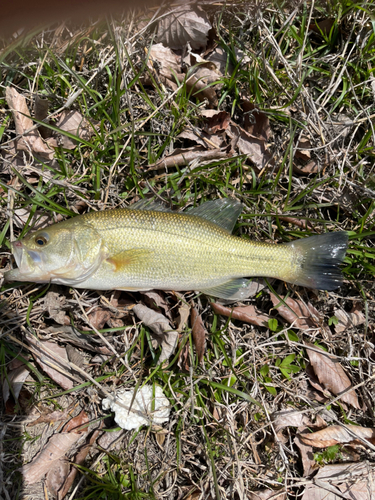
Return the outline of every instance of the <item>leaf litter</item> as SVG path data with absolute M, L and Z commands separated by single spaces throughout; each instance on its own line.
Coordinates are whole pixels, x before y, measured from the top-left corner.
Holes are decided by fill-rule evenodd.
M 303 399 L 303 393 L 300 389 L 304 378 L 279 379 L 274 370 L 274 360 L 290 355 L 290 349 L 296 350 L 297 344 L 287 338 L 287 334 L 268 329 L 269 320 L 281 316 L 290 325 L 301 330 L 299 334 L 315 340 L 321 336 L 328 342 L 332 342 L 332 352 L 346 352 L 347 348 L 346 342 L 354 343 L 354 350 L 358 348 L 357 339 L 339 336 L 349 328 L 356 332 L 359 342 L 363 334 L 356 328 L 363 323 L 363 312 L 352 308 L 349 298 L 342 307 L 337 297 L 333 294 L 323 302 L 323 293 L 319 297 L 310 292 L 308 300 L 304 301 L 299 297 L 285 298 L 285 291 L 281 294 L 287 305 L 282 304 L 266 291 L 254 297 L 259 291 L 249 295 L 252 299 L 251 305 L 238 305 L 233 308 L 219 303 L 214 306 L 223 308 L 214 319 L 216 328 L 220 329 L 220 336 L 225 346 L 225 355 L 239 361 L 234 367 L 237 381 L 233 386 L 227 360 L 223 361 L 223 353 L 219 344 L 215 342 L 215 335 L 208 335 L 206 329 L 211 333 L 212 321 L 212 311 L 205 299 L 189 299 L 190 313 L 190 322 L 188 322 L 188 307 L 181 305 L 174 296 L 166 292 L 147 292 L 143 294 L 128 294 L 120 292 L 115 297 L 107 292 L 96 295 L 83 293 L 81 297 L 93 328 L 100 329 L 107 327 L 116 331 L 105 331 L 104 335 L 112 341 L 124 361 L 130 365 L 123 376 L 118 368 L 120 361 L 113 358 L 113 353 L 94 335 L 83 326 L 78 312 L 70 299 L 59 302 L 58 296 L 65 297 L 58 289 L 55 304 L 52 296 L 45 302 L 35 303 L 30 316 L 30 322 L 37 330 L 39 337 L 53 338 L 60 342 L 68 342 L 86 352 L 103 353 L 95 360 L 91 357 L 91 364 L 86 366 L 88 373 L 103 376 L 109 368 L 113 384 L 121 383 L 124 376 L 127 383 L 151 373 L 154 368 L 149 359 L 141 359 L 139 347 L 137 343 L 139 329 L 134 320 L 133 312 L 140 318 L 145 318 L 145 326 L 149 329 L 154 348 L 160 347 L 162 355 L 166 360 L 176 353 L 177 341 L 191 330 L 199 366 L 190 367 L 189 345 L 185 344 L 186 359 L 183 363 L 190 378 L 186 377 L 187 383 L 181 385 L 182 376 L 176 385 L 174 368 L 162 377 L 164 382 L 167 378 L 172 391 L 176 391 L 176 415 L 184 419 L 184 428 L 178 445 L 182 451 L 181 458 L 183 465 L 180 470 L 179 483 L 182 498 L 189 498 L 192 484 L 199 484 L 199 495 L 214 499 L 212 483 L 209 474 L 203 481 L 203 471 L 212 470 L 213 465 L 204 461 L 205 454 L 200 452 L 202 441 L 198 435 L 202 423 L 209 431 L 210 438 L 215 442 L 215 424 L 210 418 L 202 417 L 198 428 L 194 423 L 199 409 L 198 387 L 205 404 L 204 411 L 211 412 L 224 428 L 230 428 L 233 433 L 241 429 L 241 443 L 233 441 L 233 447 L 229 453 L 220 434 L 219 450 L 224 450 L 219 452 L 215 449 L 215 468 L 221 472 L 231 466 L 238 477 L 244 477 L 248 485 L 241 490 L 239 480 L 231 483 L 225 474 L 221 474 L 218 481 L 222 498 L 228 498 L 233 492 L 241 498 L 285 498 L 290 493 L 277 489 L 283 475 L 282 470 L 287 471 L 292 485 L 301 473 L 308 477 L 318 469 L 310 451 L 313 447 L 297 441 L 303 436 L 318 434 L 310 431 L 325 425 L 317 418 L 307 417 L 293 413 L 279 414 L 272 422 L 278 433 L 288 434 L 288 441 L 280 441 L 288 448 L 285 455 L 276 451 L 277 447 L 271 433 L 269 420 L 265 416 L 270 408 L 285 409 L 292 405 L 297 407 L 316 404 L 310 399 Z M 162 31 L 172 30 L 167 36 L 157 40 L 168 44 L 167 38 L 178 49 L 173 49 L 162 44 L 152 45 L 149 51 L 149 71 L 157 85 L 161 83 L 166 86 L 168 92 L 183 88 L 189 95 L 190 105 L 199 107 L 196 120 L 186 124 L 176 142 L 180 148 L 171 147 L 172 154 L 168 157 L 168 145 L 159 159 L 152 167 L 146 161 L 141 165 L 150 177 L 146 179 L 137 179 L 147 195 L 151 187 L 158 194 L 161 180 L 167 186 L 166 191 L 161 191 L 169 202 L 182 204 L 185 199 L 189 201 L 187 185 L 181 182 L 181 176 L 177 181 L 177 187 L 173 184 L 173 189 L 169 189 L 169 182 L 173 183 L 180 166 L 185 168 L 186 176 L 197 184 L 188 187 L 196 191 L 197 200 L 231 194 L 235 193 L 228 190 L 228 182 L 232 182 L 236 189 L 241 186 L 235 196 L 242 197 L 246 203 L 246 213 L 253 217 L 252 196 L 258 197 L 259 207 L 263 206 L 265 213 L 285 213 L 276 209 L 281 208 L 285 194 L 283 190 L 288 181 L 282 172 L 280 187 L 281 193 L 272 190 L 272 175 L 276 174 L 281 162 L 277 152 L 274 164 L 274 153 L 279 147 L 281 154 L 285 152 L 284 146 L 288 139 L 284 134 L 280 136 L 277 122 L 271 105 L 268 111 L 262 111 L 266 103 L 254 98 L 255 94 L 247 81 L 245 92 L 241 93 L 241 104 L 235 108 L 230 106 L 232 102 L 218 101 L 222 96 L 223 76 L 233 75 L 234 67 L 233 62 L 234 58 L 220 47 L 208 46 L 208 32 L 214 24 L 211 15 L 201 15 L 201 10 L 195 6 L 192 11 L 183 6 L 176 11 L 182 19 L 187 18 L 186 24 L 180 32 L 172 25 L 173 11 L 169 15 L 169 27 L 159 22 L 159 36 L 163 36 Z M 328 215 L 324 213 L 324 204 L 340 198 L 330 195 L 331 186 L 325 190 L 316 189 L 305 196 L 306 212 L 291 210 L 277 219 L 291 225 L 286 229 L 284 224 L 281 229 L 293 231 L 294 225 L 305 232 L 308 227 L 312 233 L 316 225 L 320 229 L 318 217 L 327 217 L 331 225 L 324 229 L 333 228 L 332 221 L 338 220 L 338 216 L 332 207 L 327 208 Z M 304 132 L 295 144 L 297 148 L 293 164 L 292 193 L 297 194 L 307 187 L 306 177 L 315 172 L 319 174 L 322 168 L 327 169 L 327 175 L 332 175 L 328 162 L 315 158 L 316 152 L 310 152 L 311 146 L 317 144 L 317 136 L 307 132 L 309 125 L 304 126 Z M 218 183 L 216 178 L 210 178 L 210 172 L 207 168 L 209 183 L 205 184 L 199 170 L 194 173 L 194 164 L 200 165 L 213 160 L 232 160 L 237 154 L 246 157 L 241 164 L 256 180 L 260 189 L 248 197 L 246 184 L 234 184 L 234 177 L 226 178 L 226 189 Z M 262 390 L 258 377 L 262 376 L 259 371 L 266 358 L 269 363 L 269 375 L 270 380 L 266 382 L 277 387 L 277 396 L 265 393 L 261 396 L 265 398 L 264 412 L 253 408 L 249 405 L 241 405 L 230 398 L 230 392 L 207 385 L 214 395 L 214 408 L 209 393 L 201 392 L 200 377 L 205 377 L 208 369 L 211 384 L 245 390 L 255 396 Z M 335 394 L 350 389 L 347 395 L 353 395 L 350 377 L 344 378 L 345 372 L 339 370 L 336 362 L 331 369 L 324 368 L 325 361 L 314 366 L 320 389 Z M 292 104 L 293 109 L 285 114 L 300 123 L 308 123 L 312 115 L 321 130 L 321 117 L 315 114 L 309 107 L 313 88 L 306 86 L 303 95 L 308 99 L 301 104 L 298 100 Z M 325 498 L 333 493 L 323 488 L 319 480 L 332 485 L 332 477 L 336 479 L 335 470 L 325 465 L 311 481 L 317 479 L 314 485 L 317 490 L 316 497 L 307 497 L 311 492 L 308 484 L 304 492 L 300 490 L 306 486 L 297 486 L 299 496 L 304 495 L 304 500 L 312 498 Z M 70 487 L 65 484 L 65 493 L 62 485 L 68 473 L 64 456 L 61 461 L 57 462 L 47 481 L 49 491 L 62 499 Z M 288 59 L 284 60 L 282 52 L 277 54 L 278 61 L 272 59 L 272 51 L 278 50 L 277 45 L 267 54 L 264 64 L 270 68 L 262 78 L 261 88 L 269 85 L 268 79 L 272 79 L 272 68 L 278 68 L 276 78 L 280 78 L 284 70 L 291 71 Z M 256 238 L 262 238 L 275 230 L 278 239 L 281 228 L 267 223 L 257 213 L 252 226 L 241 225 L 238 231 L 246 236 L 254 231 Z M 87 125 L 87 132 L 94 121 L 84 125 L 82 117 L 71 110 L 60 115 L 63 121 L 71 117 L 72 121 L 65 130 L 76 136 Z M 363 473 L 359 480 L 354 484 L 341 478 L 335 487 L 339 493 L 350 491 L 351 496 L 357 494 L 356 485 L 360 485 L 359 491 L 364 495 L 370 491 L 368 483 L 364 489 L 363 479 L 367 479 Z M 44 137 L 52 131 L 46 127 L 40 126 L 36 131 L 41 134 L 30 137 L 26 134 L 23 140 L 27 151 L 37 154 L 33 149 L 33 140 L 40 139 L 36 147 L 45 147 Z M 140 438 L 147 449 L 152 464 L 166 463 L 167 457 L 156 453 L 152 446 L 152 439 L 141 433 Z M 252 54 L 250 58 L 236 48 L 233 52 L 241 70 L 247 64 L 252 64 L 255 46 L 245 45 L 247 54 Z M 12 299 L 17 306 L 13 306 L 20 318 L 24 320 L 28 304 L 28 296 L 18 295 L 16 290 Z M 114 181 L 109 199 L 111 206 L 123 206 L 123 201 L 118 195 L 124 187 L 118 188 L 124 179 L 119 175 L 119 186 Z M 160 122 L 168 120 L 169 107 L 163 109 L 163 120 L 150 121 L 150 128 L 146 132 L 153 134 L 156 121 L 159 128 L 154 136 L 163 137 L 165 130 Z M 136 462 L 131 455 L 125 458 L 130 464 L 134 462 L 140 484 L 145 488 L 141 472 L 147 468 L 138 454 Z M 35 118 L 44 120 L 48 115 L 48 102 L 40 103 L 35 98 Z M 271 458 L 276 461 L 281 459 L 282 467 L 277 469 L 277 475 L 271 466 L 266 474 L 257 464 L 263 464 Z M 170 453 L 176 443 L 172 429 L 162 447 L 158 446 L 158 451 L 165 449 Z M 82 155 L 76 163 L 77 157 L 72 156 L 74 168 L 87 167 L 87 151 L 82 150 Z M 259 460 L 252 461 L 248 438 L 249 435 L 258 439 L 255 450 Z M 270 14 L 266 12 L 256 19 L 256 32 L 267 33 L 262 16 Z M 160 88 L 155 91 L 153 80 L 149 78 L 147 91 L 152 102 L 154 92 L 161 96 Z M 69 146 L 69 141 L 63 143 L 67 136 L 53 134 L 55 142 L 50 144 Z M 349 205 L 359 203 L 361 196 L 356 195 L 345 207 L 347 217 L 352 213 Z M 28 213 L 17 207 L 18 211 L 19 226 L 28 219 Z M 329 329 L 326 318 L 334 313 L 339 322 Z M 87 393 L 82 391 L 73 396 L 87 406 Z M 274 205 L 268 198 L 269 205 L 262 205 L 261 198 L 266 199 L 269 188 L 275 199 Z M 360 410 L 357 394 L 348 404 L 355 410 Z M 351 419 L 359 422 L 366 417 L 359 412 L 349 414 Z M 135 108 L 137 116 L 146 107 L 143 101 L 137 101 Z M 200 23 L 204 27 L 195 39 L 191 33 Z M 95 412 L 95 397 L 90 391 L 90 411 Z M 132 306 L 140 300 L 147 305 L 137 304 L 147 309 L 135 311 Z M 93 208 L 103 209 L 102 201 L 91 201 Z M 302 465 L 295 460 L 296 448 L 301 451 Z M 78 463 L 83 463 L 89 448 L 86 447 L 81 461 L 76 457 L 72 460 Z M 330 153 L 330 161 L 337 162 L 337 149 Z M 82 183 L 81 188 L 91 193 L 92 186 L 88 183 Z M 128 443 L 122 436 L 120 449 L 122 454 Z M 162 173 L 160 179 L 152 176 L 156 166 Z M 263 63 L 259 58 L 254 67 L 257 71 L 261 70 Z M 269 315 L 269 297 L 276 309 Z M 262 38 L 266 48 L 273 35 Z M 43 185 L 39 177 L 34 174 L 33 183 Z M 166 485 L 160 481 L 160 485 L 155 483 L 153 487 L 167 489 Z M 226 164 L 222 162 L 221 167 L 223 175 L 227 175 Z M 329 370 L 331 370 L 331 378 L 342 380 L 329 383 Z M 176 100 L 172 105 L 175 113 L 180 101 Z M 75 141 L 71 145 L 74 154 L 78 154 Z M 140 152 L 144 153 L 144 144 L 137 143 Z M 121 101 L 124 109 L 128 110 L 129 102 Z M 82 53 L 82 60 L 87 61 L 86 48 Z M 370 464 L 368 477 L 372 478 L 373 466 Z M 232 493 L 225 490 L 226 486 L 223 476 L 228 483 Z M 101 41 L 96 40 L 95 51 L 99 49 Z M 240 458 L 230 462 L 233 453 Z M 238 171 L 231 165 L 234 175 L 239 176 Z M 156 98 L 153 109 L 161 104 Z M 100 81 L 94 89 L 100 93 Z M 127 301 L 127 306 L 121 307 L 120 301 Z M 71 467 L 70 472 L 76 474 L 78 469 Z M 103 175 L 100 182 L 105 183 L 107 175 Z M 268 184 L 262 184 L 262 176 L 267 179 Z M 188 36 L 194 41 L 189 48 Z M 143 53 L 145 48 L 138 46 L 139 53 Z M 307 39 L 321 34 L 313 34 L 309 33 Z M 351 311 L 343 316 L 339 311 Z M 309 434 L 306 434 L 305 426 L 310 427 Z M 70 207 L 72 201 L 69 197 L 66 200 Z M 304 114 L 307 105 L 310 115 Z M 301 370 L 300 377 L 306 377 L 305 373 Z M 66 322 L 73 321 L 77 328 Z M 250 30 L 253 20 L 249 16 Z M 350 372 L 351 378 L 355 372 L 354 368 Z M 83 64 L 83 76 L 87 69 Z M 351 485 L 345 486 L 348 490 L 342 490 L 342 485 Z M 229 316 L 235 321 L 226 321 Z M 194 74 L 194 78 L 189 80 L 190 74 Z M 185 398 L 185 394 L 189 394 L 190 400 Z M 262 431 L 267 438 L 260 437 Z M 45 173 L 42 181 L 47 182 Z M 130 56 L 137 55 L 130 50 Z M 256 102 L 262 102 L 258 109 Z M 191 147 L 191 141 L 198 146 Z M 49 222 L 43 219 L 41 225 Z M 190 421 L 190 407 L 193 417 Z M 343 295 L 349 294 L 344 288 Z M 215 108 L 219 102 L 218 110 L 207 107 Z M 138 371 L 141 365 L 144 372 Z M 316 432 L 326 431 L 327 427 Z M 335 464 L 341 467 L 348 464 Z M 187 15 L 181 13 L 185 8 Z M 358 496 L 361 500 L 368 497 Z M 202 17 L 203 23 L 196 17 Z M 56 126 L 58 122 L 49 122 Z M 366 326 L 371 330 L 371 323 Z M 161 472 L 168 477 L 168 472 Z M 270 489 L 263 489 L 266 484 Z M 115 433 L 104 433 L 108 436 Z M 220 30 L 224 26 L 217 25 Z M 195 43 L 201 45 L 194 48 Z M 359 363 L 362 368 L 363 359 Z M 127 48 L 133 49 L 128 43 Z M 49 150 L 55 155 L 54 149 Z M 317 164 L 319 170 L 314 170 Z M 299 218 L 301 212 L 304 218 Z M 353 469 L 350 474 L 357 472 Z M 126 202 L 131 201 L 131 196 Z M 361 215 L 365 216 L 366 210 Z M 288 401 L 284 398 L 288 395 Z M 23 166 L 22 160 L 19 165 Z

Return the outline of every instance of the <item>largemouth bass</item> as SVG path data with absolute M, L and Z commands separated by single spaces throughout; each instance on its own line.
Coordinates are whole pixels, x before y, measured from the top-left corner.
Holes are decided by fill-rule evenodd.
M 109 210 L 84 214 L 29 234 L 23 239 L 12 244 L 12 250 L 18 267 L 4 274 L 7 281 L 49 282 L 81 288 L 100 290 L 118 289 L 135 291 L 154 289 L 179 291 L 196 290 L 216 297 L 240 299 L 251 277 L 272 277 L 294 284 L 326 290 L 338 289 L 343 280 L 338 267 L 345 255 L 348 239 L 347 232 L 338 232 L 305 238 L 285 244 L 271 244 L 244 239 L 230 234 L 243 207 L 237 200 L 224 199 L 207 202 L 187 212 L 181 213 L 167 211 L 153 204 L 145 208 L 143 201 L 134 208 Z

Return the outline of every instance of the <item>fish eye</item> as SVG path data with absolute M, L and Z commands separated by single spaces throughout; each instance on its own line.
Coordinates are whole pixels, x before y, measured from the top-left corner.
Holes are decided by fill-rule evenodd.
M 38 246 L 44 246 L 48 241 L 48 237 L 45 237 L 48 235 L 40 235 L 36 237 L 35 241 Z

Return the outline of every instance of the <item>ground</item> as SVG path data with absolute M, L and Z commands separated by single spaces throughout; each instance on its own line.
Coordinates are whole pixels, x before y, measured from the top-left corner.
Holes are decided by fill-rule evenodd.
M 2 42 L 0 103 L 1 107 L 0 234 L 2 274 L 14 266 L 10 243 L 31 231 L 88 211 L 127 207 L 145 198 L 159 202 L 173 211 L 184 210 L 218 198 L 235 198 L 244 206 L 233 232 L 241 238 L 280 244 L 325 232 L 348 231 L 350 244 L 342 265 L 343 285 L 335 291 L 319 291 L 272 280 L 252 282 L 243 301 L 231 304 L 196 292 L 136 292 L 87 290 L 47 284 L 1 282 L 1 369 L 3 394 L 1 436 L 3 466 L 0 498 L 197 499 L 370 498 L 375 494 L 374 331 L 375 87 L 374 2 L 333 1 L 328 3 L 220 2 L 156 8 L 76 25 L 73 20 L 37 31 L 20 33 Z M 147 384 L 161 387 L 170 404 L 169 421 L 130 430 L 119 429 L 112 412 L 102 408 L 102 399 L 120 389 L 133 390 Z

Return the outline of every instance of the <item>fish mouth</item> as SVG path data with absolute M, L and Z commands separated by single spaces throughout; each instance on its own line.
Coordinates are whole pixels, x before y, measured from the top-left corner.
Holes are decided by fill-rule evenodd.
M 37 252 L 31 250 L 27 250 L 20 240 L 12 243 L 12 252 L 19 270 L 19 273 L 25 275 L 30 275 L 34 273 L 37 267 L 40 271 L 40 264 L 42 264 L 42 256 Z

